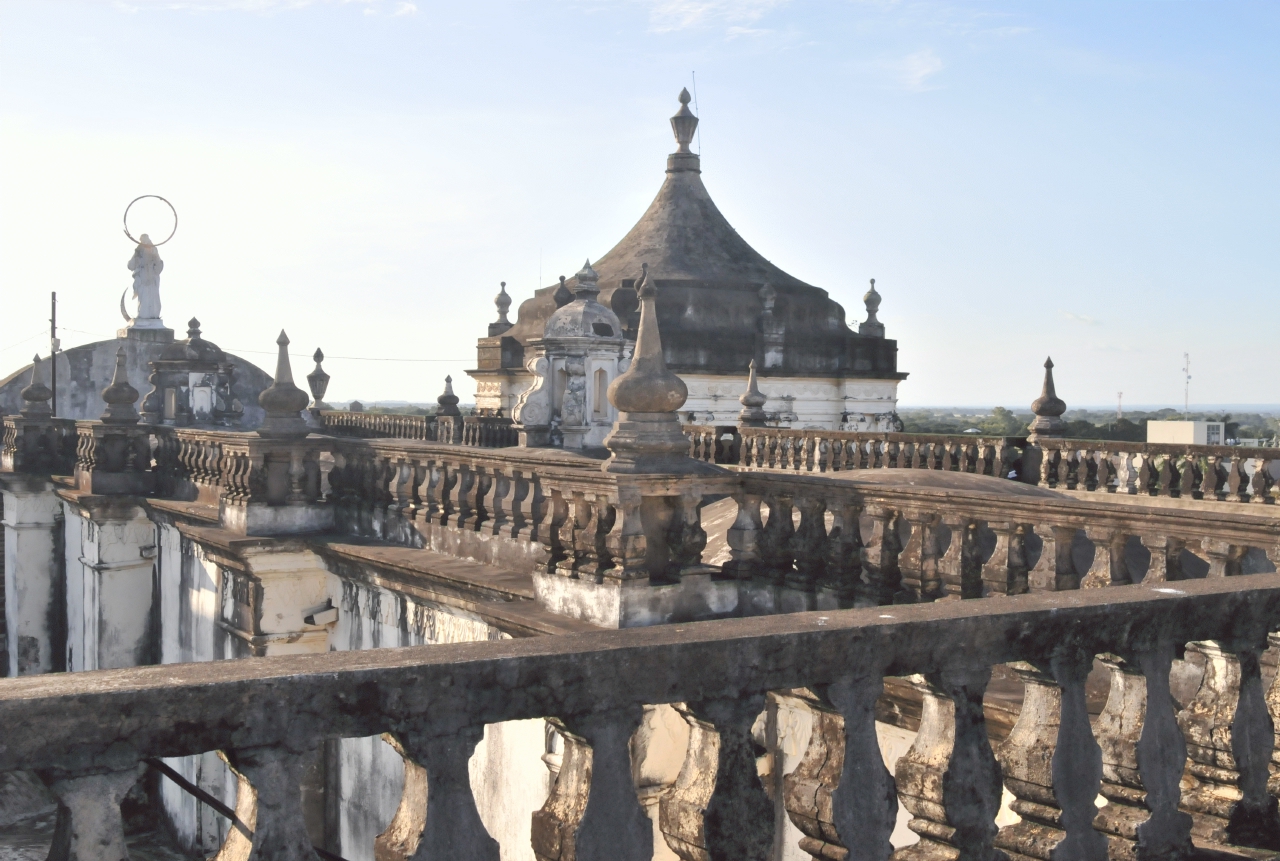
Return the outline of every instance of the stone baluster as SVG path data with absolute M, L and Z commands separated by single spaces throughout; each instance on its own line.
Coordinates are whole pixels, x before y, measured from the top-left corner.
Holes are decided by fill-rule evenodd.
M 531 528 L 535 522 L 533 515 L 533 505 L 536 486 L 523 469 L 512 469 L 508 479 L 509 493 L 506 504 L 507 518 L 497 529 L 497 534 L 504 537 L 520 539 L 531 539 Z
M 142 767 L 136 766 L 128 769 L 76 776 L 59 776 L 48 781 L 48 787 L 58 803 L 56 824 L 48 857 L 49 861 L 97 861 L 129 858 L 120 804 L 138 780 Z
M 565 523 L 571 519 L 572 513 L 569 503 L 558 489 L 552 489 L 542 511 L 542 516 L 537 529 L 540 541 L 545 549 L 546 559 L 545 565 L 548 573 L 560 573 L 560 566 L 564 561 L 567 551 L 562 536 Z
M 940 520 L 950 531 L 950 540 L 946 550 L 941 557 L 938 565 L 942 583 L 942 597 L 955 599 L 981 597 L 982 591 L 980 549 L 978 539 L 978 522 L 966 516 L 943 513 Z
M 1148 570 L 1143 579 L 1142 583 L 1156 583 L 1183 579 L 1181 564 L 1181 555 L 1186 543 L 1182 540 L 1173 536 L 1154 535 L 1144 535 L 1139 538 L 1150 554 L 1150 561 Z
M 1197 652 L 1204 658 L 1204 674 L 1198 693 L 1177 718 L 1187 745 L 1188 765 L 1183 784 L 1181 807 L 1192 815 L 1192 835 L 1210 842 L 1280 850 L 1280 821 L 1276 799 L 1267 794 L 1267 786 L 1276 730 L 1264 697 L 1259 659 L 1263 643 L 1198 642 L 1187 645 L 1187 653 Z
M 803 835 L 798 848 L 821 861 L 882 861 L 892 850 L 889 839 L 895 825 L 898 803 L 893 778 L 885 767 L 877 739 L 875 723 L 875 702 L 883 691 L 883 679 L 874 669 L 826 686 L 825 701 L 813 707 L 813 727 L 810 742 L 800 763 L 783 780 L 785 811 Z
M 407 538 L 406 531 L 407 523 L 412 520 L 414 485 L 416 474 L 413 463 L 405 457 L 391 460 L 391 478 L 388 489 L 392 499 L 386 509 L 387 525 L 384 531 L 386 538 L 404 543 Z
M 475 473 L 475 479 L 469 491 L 468 500 L 472 513 L 472 517 L 468 524 L 469 528 L 475 531 L 480 531 L 485 524 L 490 520 L 491 514 L 485 503 L 495 479 L 493 468 L 488 466 L 478 466 L 473 468 Z
M 1091 566 L 1081 579 L 1080 588 L 1086 589 L 1125 584 L 1130 582 L 1124 551 L 1127 537 L 1124 533 L 1107 526 L 1085 526 L 1085 535 L 1094 544 L 1095 550 L 1093 561 Z
M 1138 466 L 1136 478 L 1137 495 L 1148 496 L 1156 494 L 1155 485 L 1157 477 L 1157 472 L 1154 462 L 1154 456 L 1143 452 L 1138 459 Z
M 1040 539 L 1042 547 L 1041 552 L 1035 564 L 1028 572 L 1028 587 L 1030 591 L 1060 591 L 1078 588 L 1079 584 L 1071 554 L 1071 545 L 1075 533 L 1074 529 L 1052 525 L 1038 525 L 1027 529 L 1033 529 Z
M 769 508 L 769 517 L 759 536 L 757 544 L 759 558 L 758 575 L 766 582 L 780 586 L 792 568 L 794 560 L 791 548 L 791 539 L 794 533 L 792 510 L 792 498 L 790 494 L 770 491 L 764 498 Z
M 918 511 L 905 511 L 904 516 L 910 525 L 911 534 L 899 554 L 898 559 L 902 590 L 897 600 L 911 602 L 936 600 L 942 593 L 942 583 L 939 570 L 939 555 L 937 547 L 937 534 L 938 514 Z
M 729 550 L 729 558 L 722 569 L 724 575 L 740 581 L 749 581 L 755 574 L 759 564 L 759 539 L 763 530 L 760 508 L 762 500 L 760 496 L 740 490 L 735 496 L 737 507 L 736 519 L 727 531 L 726 537 Z
M 828 536 L 825 522 L 826 502 L 819 496 L 802 496 L 797 503 L 802 517 L 798 528 L 791 537 L 790 546 L 795 564 L 784 576 L 784 585 L 797 590 L 812 591 L 825 576 Z
M 476 470 L 469 463 L 463 463 L 453 471 L 456 479 L 449 491 L 450 509 L 446 525 L 459 529 L 465 529 L 474 521 L 475 513 L 473 505 L 475 497 L 477 478 Z
M 1180 470 L 1180 475 L 1178 489 L 1178 497 L 1185 499 L 1201 499 L 1200 488 L 1203 480 L 1197 459 L 1188 455 L 1184 460 Z
M 1097 475 L 1096 452 L 1089 448 L 1079 452 L 1075 465 L 1074 488 L 1081 491 L 1091 491 L 1097 489 Z
M 236 804 L 237 817 L 251 833 L 251 837 L 236 829 L 230 830 L 222 849 L 212 861 L 320 861 L 306 830 L 300 787 L 309 751 L 296 750 L 280 745 L 237 749 L 227 752 L 227 760 L 239 781 Z
M 911 676 L 912 685 L 923 695 L 923 707 L 919 732 L 910 749 L 897 761 L 896 774 L 899 797 L 913 817 L 907 826 L 921 836 L 919 843 L 896 850 L 893 861 L 937 861 L 958 858 L 990 859 L 996 856 L 993 842 L 998 830 L 994 821 L 1001 804 L 1001 773 L 987 737 L 982 698 L 991 673 L 989 667 L 978 670 L 948 670 L 927 676 Z
M 1255 504 L 1274 504 L 1275 498 L 1270 491 L 1275 483 L 1270 473 L 1271 460 L 1260 458 L 1251 459 L 1254 470 L 1250 483 L 1250 501 Z
M 1176 466 L 1176 456 L 1169 454 L 1160 457 L 1160 462 L 1156 473 L 1157 491 L 1156 495 L 1163 497 L 1173 497 L 1180 486 L 1181 478 Z
M 427 523 L 440 523 L 442 516 L 441 485 L 445 472 L 443 464 L 433 459 L 423 461 L 423 478 L 418 488 L 417 493 L 422 503 L 417 516 Z
M 1201 549 L 1208 559 L 1210 565 L 1207 577 L 1214 578 L 1229 576 L 1236 576 L 1240 574 L 1243 557 L 1248 548 L 1246 546 L 1234 544 L 1225 540 L 1213 538 L 1201 538 L 1200 543 Z
M 899 515 L 890 509 L 880 506 L 868 506 L 866 510 L 872 522 L 871 534 L 862 549 L 862 580 L 855 606 L 875 606 L 891 603 L 901 588 L 901 576 L 898 562 L 901 546 L 896 526 Z
M 544 806 L 533 814 L 532 837 L 534 853 L 538 861 L 590 861 L 607 858 L 622 861 L 648 861 L 653 855 L 653 828 L 637 797 L 632 772 L 630 741 L 643 716 L 640 707 L 566 719 L 560 729 L 565 741 L 565 754 L 552 792 Z
M 1059 450 L 1059 456 L 1056 462 L 1055 488 L 1060 489 L 1074 489 L 1074 481 L 1076 474 L 1074 466 L 1079 454 L 1078 450 L 1067 448 L 1064 443 Z
M 1249 478 L 1245 470 L 1245 459 L 1236 455 L 1227 457 L 1226 497 L 1228 501 L 1245 503 L 1249 501 Z
M 830 440 L 826 438 L 820 438 L 816 441 L 815 452 L 815 460 L 818 471 L 824 473 L 833 471 L 832 458 L 832 445 Z
M 748 695 L 735 700 L 720 700 L 678 707 L 691 729 L 685 762 L 675 783 L 660 802 L 659 826 L 670 848 L 684 861 L 765 861 L 772 856 L 774 840 L 774 807 L 759 779 L 751 729 L 763 706 L 763 695 Z
M 1207 500 L 1222 500 L 1224 496 L 1224 491 L 1226 480 L 1226 471 L 1222 463 L 1223 459 L 1220 455 L 1207 455 L 1205 459 L 1200 488 L 1201 498 Z
M 500 467 L 490 468 L 489 483 L 483 498 L 483 508 L 488 514 L 488 519 L 483 524 L 481 530 L 487 534 L 499 535 L 504 534 L 504 529 L 509 533 L 512 516 L 511 505 L 511 496 L 513 489 L 513 479 Z
M 406 761 L 406 779 L 400 807 L 391 825 L 375 842 L 376 857 L 381 861 L 428 861 L 439 857 L 463 861 L 499 861 L 499 845 L 488 833 L 479 816 L 470 784 L 468 762 L 483 733 L 483 726 L 471 726 L 452 734 L 436 735 L 424 727 L 402 728 L 395 733 L 395 745 Z
M 1027 591 L 1027 573 L 1025 539 L 1025 528 L 1022 524 L 995 521 L 987 525 L 996 534 L 996 546 L 988 562 L 982 566 L 981 575 L 984 595 L 1022 594 Z
M 649 577 L 649 572 L 646 565 L 647 540 L 644 532 L 641 509 L 642 499 L 639 489 L 631 485 L 621 485 L 618 489 L 619 498 L 616 504 L 614 521 L 605 541 L 608 554 L 613 558 L 613 567 L 605 572 L 604 576 L 618 580 L 631 580 Z M 705 546 L 705 531 L 702 535 L 702 545 Z
M 1111 670 L 1110 697 L 1094 728 L 1103 757 L 1103 780 L 1101 793 L 1108 803 L 1099 810 L 1093 825 L 1107 836 L 1110 858 L 1132 861 L 1142 858 L 1186 858 L 1191 849 L 1190 838 L 1191 817 L 1178 811 L 1181 779 L 1186 758 L 1186 746 L 1177 724 L 1168 678 L 1173 655 L 1169 645 L 1139 653 L 1131 662 L 1107 656 L 1102 660 Z
M 711 569 L 702 567 L 702 555 L 707 543 L 707 535 L 701 524 L 701 495 L 687 489 L 673 500 L 674 509 L 667 534 L 667 540 L 670 556 L 668 578 L 678 581 L 681 576 L 702 573 L 709 573 Z
M 847 608 L 853 606 L 861 577 L 861 551 L 862 545 L 860 525 L 861 505 L 852 501 L 842 500 L 832 505 L 832 526 L 827 536 L 826 547 L 825 573 L 818 585 L 819 592 L 818 605 L 823 608 Z
M 1092 655 L 1067 649 L 1058 653 L 1042 668 L 1024 662 L 1009 665 L 1024 683 L 1024 697 L 1016 725 L 997 753 L 1007 789 L 1015 798 L 1010 807 L 1022 820 L 999 831 L 994 844 L 1014 856 L 1045 861 L 1057 858 L 1084 858 L 1106 861 L 1107 840 L 1093 828 L 1096 798 L 1102 774 L 1101 751 L 1092 734 L 1085 696 L 1085 683 L 1092 665 Z
M 1114 468 L 1115 474 L 1115 493 L 1133 495 L 1137 493 L 1137 468 L 1134 454 L 1127 451 L 1118 451 L 1115 456 Z

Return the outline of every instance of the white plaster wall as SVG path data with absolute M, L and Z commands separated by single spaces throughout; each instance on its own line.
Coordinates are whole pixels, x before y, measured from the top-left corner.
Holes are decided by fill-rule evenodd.
M 171 663 L 216 660 L 226 657 L 225 635 L 217 624 L 220 608 L 221 575 L 217 565 L 207 558 L 198 544 L 183 538 L 178 529 L 170 524 L 159 524 L 157 528 L 158 541 L 157 556 L 159 590 L 161 663 Z M 161 780 L 161 803 L 182 848 L 208 854 L 218 851 L 226 835 L 229 826 L 225 819 L 195 799 L 171 781 Z M 237 782 L 216 750 L 197 756 L 167 759 L 167 763 L 189 780 L 234 808 Z
M 61 510 L 61 503 L 51 489 L 33 493 L 4 491 L 6 630 L 10 657 L 9 676 L 51 672 L 54 665 L 51 643 L 50 614 L 58 566 L 54 556 L 56 522 Z
M 96 543 L 96 529 L 93 521 L 79 515 L 73 505 L 64 505 L 65 518 L 64 527 L 66 584 L 67 642 L 67 666 L 70 671 L 96 670 L 97 614 L 96 580 L 91 571 L 86 574 L 84 561 L 85 547 Z
M 805 429 L 884 431 L 891 430 L 885 421 L 877 418 L 896 411 L 898 381 L 872 378 L 768 377 L 759 379 L 760 390 L 769 398 L 764 407 L 765 411 L 793 414 L 796 418 L 782 422 L 783 426 Z M 739 399 L 746 387 L 746 368 L 741 378 L 718 375 L 681 374 L 690 394 L 681 411 L 683 416 L 693 411 L 697 424 L 735 425 L 741 408 Z M 509 414 L 519 396 L 532 382 L 528 373 L 514 372 L 510 378 L 499 381 L 486 380 L 477 384 L 477 406 L 483 408 L 502 408 Z M 848 411 L 858 418 L 841 427 L 841 416 Z
M 544 803 L 548 792 L 548 772 L 541 758 L 544 745 L 544 720 L 524 720 L 488 726 L 470 762 L 471 782 L 480 815 L 490 834 L 500 842 L 502 861 L 532 861 L 530 826 L 532 813 Z M 329 639 L 333 650 L 354 650 L 440 643 L 472 642 L 507 638 L 480 618 L 457 609 L 415 599 L 374 586 L 343 580 L 330 574 L 330 599 L 340 612 Z M 399 754 L 378 736 L 359 739 L 344 739 L 339 743 L 340 837 L 341 854 L 349 861 L 373 861 L 373 841 L 393 819 L 403 788 L 403 764 Z

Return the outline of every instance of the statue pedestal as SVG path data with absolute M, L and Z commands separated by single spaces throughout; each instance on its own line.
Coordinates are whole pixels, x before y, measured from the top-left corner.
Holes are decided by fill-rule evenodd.
M 117 330 L 117 338 L 126 339 L 157 343 L 170 343 L 174 341 L 174 330 L 165 327 L 159 319 L 153 321 L 149 320 L 135 320 L 128 326 Z

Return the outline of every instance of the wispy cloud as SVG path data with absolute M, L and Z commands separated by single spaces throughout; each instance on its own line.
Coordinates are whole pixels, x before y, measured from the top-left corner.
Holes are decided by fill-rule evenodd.
M 786 4 L 790 0 L 650 0 L 650 28 L 656 32 L 669 32 L 700 28 L 726 27 L 728 36 L 756 35 L 765 31 L 752 27 L 770 11 Z
M 929 80 L 942 71 L 944 67 L 943 61 L 930 47 L 908 55 L 891 64 L 904 88 L 913 91 L 922 91 L 933 88 Z
M 1093 317 L 1064 310 L 1058 310 L 1059 316 L 1066 320 L 1079 323 L 1090 326 L 1100 326 L 1102 322 Z

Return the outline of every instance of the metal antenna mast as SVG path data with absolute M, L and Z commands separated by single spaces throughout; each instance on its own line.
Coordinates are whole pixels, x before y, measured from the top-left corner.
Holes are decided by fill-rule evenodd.
M 51 295 L 50 340 L 51 364 L 51 390 L 53 394 L 51 402 L 52 406 L 51 414 L 55 417 L 57 416 L 57 367 L 56 358 L 60 345 L 57 335 L 57 327 L 56 316 L 57 307 L 56 290 Z

